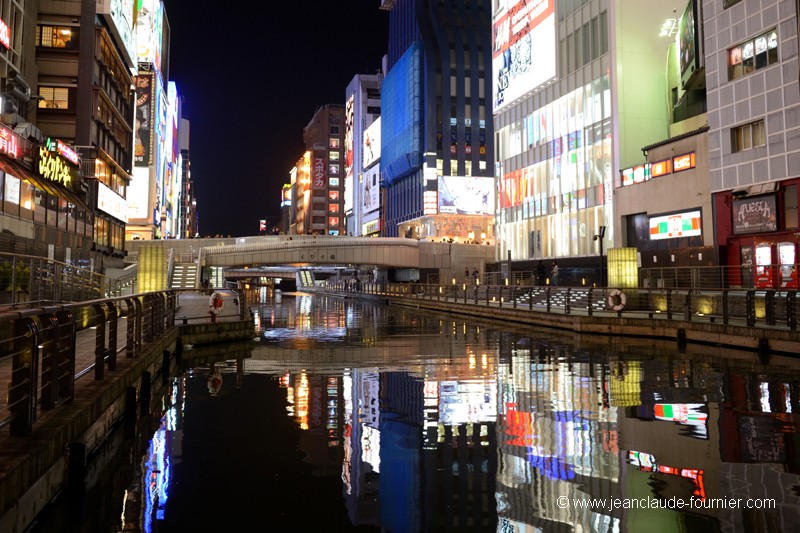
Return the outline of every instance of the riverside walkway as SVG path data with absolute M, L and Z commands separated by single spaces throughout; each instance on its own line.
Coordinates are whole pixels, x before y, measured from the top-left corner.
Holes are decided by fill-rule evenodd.
M 167 291 L 102 300 L 24 309 L 5 309 L 0 312 L 0 378 L 7 388 L 7 394 L 0 395 L 0 531 L 24 531 L 48 502 L 70 482 L 68 471 L 85 471 L 87 459 L 121 419 L 134 420 L 156 408 L 151 403 L 151 387 L 155 376 L 168 373 L 180 354 L 182 341 L 197 343 L 253 338 L 253 325 L 249 317 L 243 319 L 247 306 L 238 293 L 221 289 L 225 304 L 217 324 L 212 324 L 208 311 L 208 294 L 194 291 Z

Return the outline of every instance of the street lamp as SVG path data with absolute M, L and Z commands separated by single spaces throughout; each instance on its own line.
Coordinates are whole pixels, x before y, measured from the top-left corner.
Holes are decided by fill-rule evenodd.
M 598 233 L 593 236 L 593 241 L 599 241 L 599 262 L 600 284 L 602 287 L 606 286 L 604 279 L 603 244 L 603 240 L 605 236 L 606 226 L 600 225 L 598 231 Z

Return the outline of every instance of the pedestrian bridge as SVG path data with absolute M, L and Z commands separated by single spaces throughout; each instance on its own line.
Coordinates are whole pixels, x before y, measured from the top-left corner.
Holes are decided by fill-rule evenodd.
M 271 236 L 164 240 L 142 240 L 125 242 L 128 251 L 127 262 L 138 262 L 140 252 L 145 248 L 164 248 L 175 262 L 198 262 L 203 266 L 233 268 L 253 266 L 284 265 L 296 266 L 358 264 L 405 268 L 418 268 L 420 264 L 420 249 L 427 245 L 415 239 L 399 238 L 381 238 L 338 236 L 281 235 Z
M 477 268 L 483 272 L 487 264 L 495 262 L 495 247 L 486 245 L 420 241 L 415 239 L 386 237 L 320 236 L 302 235 L 282 235 L 227 238 L 149 240 L 127 241 L 128 262 L 138 262 L 140 254 L 145 248 L 165 250 L 164 256 L 174 263 L 197 263 L 202 267 L 218 267 L 224 270 L 258 266 L 287 266 L 291 267 L 365 265 L 374 266 L 380 269 L 422 269 L 437 270 L 441 279 L 460 278 L 465 268 Z
M 419 268 L 421 242 L 414 239 L 400 238 L 381 238 L 338 236 L 323 237 L 319 236 L 281 236 L 249 239 L 229 245 L 204 247 L 200 249 L 199 259 L 202 265 L 232 268 L 253 265 L 332 265 L 351 264 L 374 265 L 381 267 L 410 268 Z

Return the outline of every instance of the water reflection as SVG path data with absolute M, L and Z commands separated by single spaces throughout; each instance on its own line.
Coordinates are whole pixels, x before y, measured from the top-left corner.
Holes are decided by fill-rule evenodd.
M 141 482 L 146 500 L 139 522 L 143 531 L 234 530 L 237 524 L 262 523 L 260 530 L 381 530 L 395 532 L 454 530 L 518 532 L 527 531 L 796 531 L 800 526 L 800 450 L 797 419 L 800 362 L 776 357 L 768 367 L 746 353 L 691 346 L 680 354 L 671 343 L 572 336 L 566 333 L 485 324 L 408 309 L 318 297 L 284 295 L 280 302 L 268 301 L 254 313 L 262 334 L 244 353 L 190 350 L 184 359 L 191 368 L 174 382 L 158 429 L 145 456 Z M 230 512 L 189 518 L 208 505 Z

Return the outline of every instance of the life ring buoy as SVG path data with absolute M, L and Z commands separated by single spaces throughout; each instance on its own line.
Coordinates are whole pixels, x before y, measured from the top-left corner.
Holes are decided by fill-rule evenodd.
M 621 291 L 617 289 L 609 291 L 608 298 L 608 305 L 612 310 L 616 311 L 620 311 L 625 308 L 626 302 L 626 295 Z

